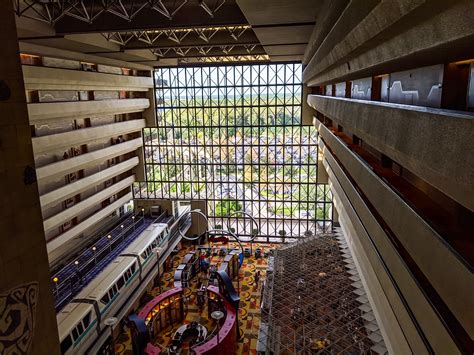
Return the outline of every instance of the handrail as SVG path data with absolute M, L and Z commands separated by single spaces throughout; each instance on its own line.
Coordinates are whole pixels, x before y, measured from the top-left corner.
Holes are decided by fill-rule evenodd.
M 130 217 L 134 212 L 128 212 L 117 220 L 112 220 L 107 222 L 96 231 L 93 234 L 90 238 L 91 242 L 87 243 L 86 247 L 81 248 L 81 250 L 69 259 L 72 261 L 60 265 L 60 266 L 56 265 L 53 269 L 51 273 L 53 275 L 60 271 L 59 270 L 64 268 L 68 264 L 72 262 L 76 259 L 86 250 L 92 247 L 97 241 L 99 239 L 105 234 L 109 231 L 112 226 L 121 224 Z
M 86 253 L 91 249 L 90 245 L 93 245 L 97 243 L 97 239 L 94 243 L 90 244 L 85 248 L 83 249 L 81 253 L 77 255 L 74 259 L 78 259 Z M 133 225 L 134 224 L 131 224 L 113 239 L 111 239 L 111 244 L 112 244 L 119 239 L 117 238 L 122 236 L 123 232 L 126 232 L 130 230 Z M 75 260 L 66 264 L 58 271 L 54 274 L 56 275 L 66 268 L 73 265 L 75 261 Z M 121 224 L 113 229 L 107 233 L 110 235 L 116 231 L 121 227 L 119 226 L 124 224 L 122 220 L 122 224 Z M 103 245 L 105 246 L 98 250 L 97 249 L 96 254 L 100 254 L 103 250 L 109 249 L 108 245 Z M 81 271 L 86 267 L 84 266 L 89 264 L 91 260 L 90 260 L 85 264 L 83 264 L 78 267 L 78 270 Z M 138 223 L 143 220 L 143 216 L 142 218 L 137 220 L 137 221 L 139 221 L 134 223 Z M 62 282 L 58 284 L 59 287 L 62 283 Z M 105 237 L 104 236 L 103 234 L 101 238 Z M 63 282 L 67 280 L 66 278 Z
M 82 251 L 76 258 L 76 260 L 82 258 L 80 257 L 86 258 L 87 261 L 76 266 L 75 261 L 71 261 L 58 271 L 54 275 L 53 281 L 61 276 L 61 279 L 56 281 L 53 287 L 53 294 L 55 298 L 56 309 L 60 309 L 64 306 L 66 301 L 73 295 L 75 290 L 72 286 L 72 281 L 78 277 L 78 273 L 83 277 L 97 265 L 107 258 L 108 253 L 113 251 L 115 249 L 113 246 L 117 241 L 122 240 L 127 236 L 132 229 L 134 230 L 143 224 L 145 220 L 144 215 L 138 215 L 137 220 L 135 214 L 131 218 L 121 219 L 121 223 L 107 234 L 111 235 L 115 233 L 115 236 L 107 242 L 102 242 L 102 244 L 92 255 L 90 246 Z M 60 273 L 67 273 L 67 276 L 63 279 Z M 104 234 L 100 240 L 104 241 Z M 102 268 L 106 266 L 102 264 Z M 125 227 L 122 229 L 122 224 Z

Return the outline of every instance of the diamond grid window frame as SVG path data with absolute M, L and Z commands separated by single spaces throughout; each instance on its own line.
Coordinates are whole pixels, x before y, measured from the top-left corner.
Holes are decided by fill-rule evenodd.
M 208 215 L 214 226 L 232 224 L 239 235 L 250 236 L 252 232 L 246 223 L 227 220 L 226 214 L 236 210 L 246 210 L 259 222 L 258 240 L 262 242 L 274 242 L 289 241 L 299 238 L 308 230 L 326 229 L 332 225 L 332 198 L 328 184 L 317 182 L 317 164 L 318 160 L 317 133 L 315 127 L 301 125 L 302 79 L 302 66 L 298 63 L 274 64 L 230 65 L 163 68 L 155 69 L 155 87 L 157 118 L 157 127 L 144 129 L 146 181 L 134 184 L 134 198 L 152 198 L 178 200 L 206 200 L 208 204 Z

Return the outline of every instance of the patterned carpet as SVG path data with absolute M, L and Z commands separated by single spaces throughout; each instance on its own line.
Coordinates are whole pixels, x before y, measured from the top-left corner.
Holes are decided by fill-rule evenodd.
M 240 285 L 240 307 L 239 311 L 240 333 L 241 334 L 236 353 L 245 355 L 250 354 L 256 354 L 256 349 L 258 333 L 260 322 L 260 295 L 262 282 L 265 277 L 267 262 L 267 258 L 263 258 L 264 251 L 276 248 L 278 244 L 264 244 L 254 243 L 252 246 L 253 252 L 257 248 L 262 248 L 262 258 L 256 259 L 253 254 L 251 257 L 245 258 L 242 266 L 240 270 L 240 279 L 239 286 L 236 279 L 234 281 L 234 286 L 237 291 Z M 196 276 L 191 283 L 191 289 L 186 289 L 185 296 L 189 297 L 186 318 L 182 324 L 196 321 L 205 326 L 211 331 L 209 324 L 212 322 L 207 319 L 207 306 L 200 312 L 196 303 L 196 296 L 194 291 L 198 282 L 198 278 Z M 193 250 L 192 246 L 183 246 L 182 250 L 173 258 L 173 268 L 163 274 L 161 281 L 162 292 L 167 290 L 173 288 L 174 274 L 175 269 L 179 264 L 188 251 Z M 130 336 L 129 332 L 123 332 L 116 341 L 115 354 L 133 355 Z M 181 324 L 164 330 L 155 341 L 161 345 L 166 347 L 174 333 Z M 150 291 L 150 296 L 154 297 L 159 295 L 159 284 Z M 211 264 L 219 264 L 223 259 L 223 257 L 213 256 L 211 259 Z M 258 285 L 255 284 L 254 275 L 259 270 L 262 277 Z M 237 244 L 229 243 L 228 248 L 237 248 Z M 187 353 L 185 345 L 183 348 L 183 354 Z M 249 247 L 251 246 L 244 243 L 244 247 Z

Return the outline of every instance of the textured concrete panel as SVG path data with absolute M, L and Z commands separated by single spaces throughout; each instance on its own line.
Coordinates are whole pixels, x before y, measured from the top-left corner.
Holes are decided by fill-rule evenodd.
M 375 271 L 399 323 L 410 346 L 411 354 L 429 354 L 429 351 L 423 341 L 410 314 L 410 310 L 436 353 L 445 354 L 461 354 L 458 350 L 421 290 L 404 263 L 385 232 L 373 215 L 331 154 L 323 148 L 325 156 L 325 165 L 328 172 L 331 184 L 339 199 L 339 209 L 344 208 L 348 215 L 348 219 L 356 230 L 365 251 L 371 260 L 371 265 Z M 396 287 L 400 292 L 405 299 L 406 305 L 398 293 Z M 344 222 L 344 211 L 341 211 L 343 222 Z M 391 272 L 388 275 L 387 269 Z
M 357 24 L 347 36 L 340 42 L 330 41 L 332 48 L 330 53 L 321 58 L 314 56 L 304 72 L 303 78 L 304 82 L 311 86 L 337 81 L 356 79 L 366 76 L 382 74 L 411 68 L 424 66 L 472 57 L 474 46 L 472 39 L 474 35 L 474 2 L 469 0 L 435 1 L 431 2 L 406 0 L 402 1 L 388 0 L 381 2 L 364 20 Z
M 59 175 L 65 175 L 69 173 L 77 171 L 84 167 L 96 165 L 108 159 L 122 155 L 126 153 L 131 152 L 142 146 L 143 142 L 141 137 L 136 139 L 95 151 L 80 155 L 41 167 L 37 168 L 36 172 L 38 180 L 44 180 L 51 179 Z M 44 181 L 40 181 L 40 183 L 44 183 Z
M 401 72 L 389 73 L 389 102 L 420 106 L 435 107 L 440 108 L 441 106 L 444 66 L 443 64 L 409 70 Z
M 290 26 L 292 27 L 283 26 L 254 28 L 253 30 L 262 45 L 280 44 L 299 43 L 307 43 L 313 29 L 313 25 L 301 25 L 297 26 Z
M 370 77 L 368 78 L 360 79 L 352 81 L 351 84 L 351 98 L 356 99 L 367 100 L 371 100 L 372 78 Z
M 408 252 L 450 309 L 468 332 L 472 335 L 474 334 L 474 316 L 468 312 L 474 308 L 474 299 L 470 296 L 474 294 L 474 276 L 469 269 L 453 252 L 439 235 L 388 186 L 378 177 L 353 153 L 335 136 L 324 125 L 319 125 L 319 132 L 324 141 L 332 150 L 346 170 L 357 183 L 359 187 Z M 441 264 L 439 260 L 445 261 Z
M 54 308 L 45 238 L 41 222 L 41 215 L 31 142 L 31 136 L 27 113 L 25 95 L 12 2 L 8 0 L 0 0 L 0 42 L 2 46 L 2 61 L 0 67 L 0 203 L 0 279 L 0 354 L 60 354 L 59 341 Z
M 70 90 L 71 86 L 78 90 L 110 90 L 119 91 L 123 90 L 128 91 L 147 91 L 153 87 L 153 79 L 150 77 L 143 77 L 119 75 L 103 73 L 43 67 L 39 66 L 23 66 L 23 71 L 26 90 L 36 90 L 40 89 L 47 90 Z
M 28 104 L 28 112 L 30 123 L 35 124 L 41 121 L 63 120 L 67 120 L 93 117 L 102 115 L 138 112 L 142 111 L 150 107 L 149 99 L 121 99 L 117 100 L 109 100 L 100 102 L 92 101 L 67 102 L 63 103 L 32 103 Z
M 308 95 L 308 101 L 309 105 L 355 134 L 363 140 L 413 173 L 417 175 L 469 209 L 474 210 L 474 155 L 466 152 L 474 152 L 474 115 L 445 110 L 433 109 L 421 107 L 341 98 L 334 98 L 316 95 Z
M 319 9 L 321 5 L 321 1 L 309 0 L 294 0 L 290 1 L 284 0 L 267 0 L 263 1 L 245 0 L 237 0 L 238 5 L 251 25 L 257 25 L 280 24 L 293 23 L 314 22 Z

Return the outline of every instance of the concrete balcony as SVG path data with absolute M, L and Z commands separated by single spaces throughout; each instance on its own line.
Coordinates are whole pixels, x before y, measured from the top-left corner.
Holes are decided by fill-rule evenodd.
M 474 115 L 455 111 L 388 103 L 313 95 L 308 95 L 308 101 L 309 105 L 360 138 L 379 151 L 469 209 L 474 211 L 474 155 L 466 153 L 474 151 Z
M 376 175 L 368 165 L 347 148 L 345 144 L 335 136 L 324 125 L 319 125 L 320 141 L 320 146 L 323 150 L 326 165 L 330 168 L 333 184 L 339 183 L 349 199 L 349 204 L 341 203 L 344 207 L 353 206 L 356 213 L 369 233 L 372 227 L 373 233 L 373 239 L 382 258 L 394 263 L 389 269 L 396 273 L 400 270 L 400 275 L 395 279 L 402 287 L 406 286 L 404 293 L 408 301 L 418 293 L 408 283 L 406 271 L 401 272 L 401 261 L 389 238 L 377 222 L 348 178 L 345 172 L 353 179 L 380 216 L 396 236 L 404 248 L 456 318 L 469 333 L 471 337 L 474 333 L 474 324 L 471 316 L 467 310 L 474 308 L 474 301 L 471 296 L 474 292 L 474 277 L 469 268 L 446 243 L 401 197 Z M 440 323 L 434 309 L 424 311 L 426 315 L 419 318 L 425 319 L 427 328 L 436 319 Z M 414 308 L 419 308 L 420 303 L 429 303 L 420 299 L 413 299 Z M 429 320 L 428 313 L 433 313 L 433 319 Z M 436 339 L 438 335 L 434 334 L 432 338 Z M 339 164 L 343 165 L 344 171 Z M 330 149 L 326 149 L 326 144 Z
M 47 242 L 47 248 L 48 254 L 54 251 L 61 246 L 79 235 L 87 229 L 91 227 L 109 215 L 115 210 L 123 205 L 129 201 L 133 198 L 132 193 L 130 192 L 106 207 L 98 211 L 80 223 L 62 234 L 51 240 Z
M 62 202 L 66 199 L 84 191 L 103 182 L 134 168 L 134 167 L 138 165 L 139 161 L 138 157 L 134 157 L 123 162 L 91 175 L 72 183 L 40 196 L 40 203 L 43 208 L 54 203 Z
M 141 112 L 149 108 L 150 104 L 149 99 L 112 99 L 114 100 L 92 101 L 58 102 L 44 103 L 30 103 L 27 105 L 30 124 L 38 124 L 55 120 L 67 120 L 93 117 L 98 116 L 121 114 L 128 113 Z
M 145 119 L 136 119 L 138 120 L 133 120 L 81 129 L 55 134 L 39 137 L 34 137 L 32 140 L 33 150 L 35 155 L 50 151 L 56 151 L 62 148 L 69 148 L 72 146 L 85 144 L 106 138 L 115 137 L 133 132 L 141 131 L 141 129 L 145 127 Z
M 324 160 L 324 165 L 329 176 L 334 205 L 339 215 L 339 221 L 353 256 L 366 290 L 386 342 L 387 348 L 391 349 L 390 353 L 397 354 L 429 354 L 428 350 L 418 329 L 418 325 L 410 313 L 410 307 L 416 306 L 417 313 L 423 314 L 425 321 L 420 322 L 426 326 L 430 321 L 433 325 L 430 330 L 435 333 L 442 333 L 441 341 L 448 339 L 444 344 L 452 353 L 455 346 L 432 311 L 428 303 L 396 251 L 390 244 L 388 237 L 373 216 L 351 183 L 338 167 L 333 169 L 329 162 L 330 158 Z M 402 293 L 404 291 L 408 293 L 410 302 L 405 304 Z M 383 258 L 379 252 L 380 248 L 383 252 Z
M 135 176 L 130 176 L 114 184 L 109 187 L 102 190 L 88 198 L 83 200 L 69 208 L 65 209 L 59 213 L 43 221 L 44 230 L 47 231 L 59 226 L 68 221 L 76 217 L 81 213 L 94 206 L 99 204 L 104 200 L 116 194 L 125 188 L 131 186 L 135 180 Z
M 136 150 L 142 146 L 142 138 L 137 138 L 135 139 L 84 154 L 43 166 L 36 169 L 37 178 L 40 184 L 42 180 L 54 177 L 58 175 L 65 175 L 69 173 L 77 171 L 85 167 L 95 165 L 108 159 L 114 158 Z
M 73 70 L 65 69 L 23 65 L 22 68 L 24 77 L 25 89 L 30 90 L 83 90 L 87 91 L 100 90 L 127 91 L 147 91 L 153 88 L 153 77 L 144 77 L 130 76 Z

